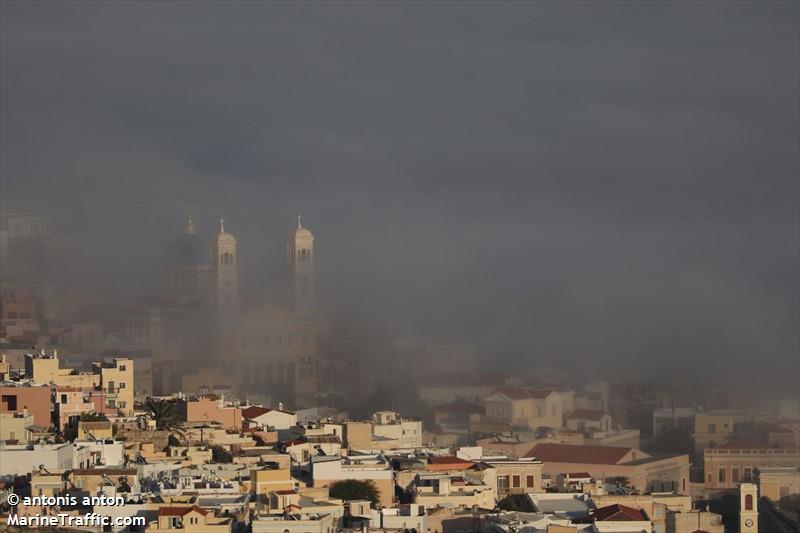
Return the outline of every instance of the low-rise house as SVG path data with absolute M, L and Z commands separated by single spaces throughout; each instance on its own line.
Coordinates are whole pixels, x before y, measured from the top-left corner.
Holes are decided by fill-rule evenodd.
M 561 517 L 567 517 L 571 520 L 580 520 L 585 518 L 590 514 L 590 510 L 588 498 L 583 494 L 540 493 L 542 494 L 528 494 L 534 512 L 550 515 L 557 515 Z
M 297 424 L 297 416 L 295 413 L 279 409 L 272 409 L 261 406 L 249 406 L 242 409 L 242 415 L 245 427 L 251 427 L 272 430 L 286 430 L 293 427 Z
M 391 411 L 382 411 L 374 413 L 370 421 L 353 421 L 345 422 L 343 430 L 346 447 L 351 450 L 358 450 L 372 453 L 402 449 L 407 449 L 411 450 L 422 446 L 422 422 L 418 419 L 407 419 L 400 417 L 398 413 Z
M 26 382 L 3 382 L 0 386 L 0 413 L 12 413 L 23 412 L 27 409 L 28 413 L 32 414 L 36 425 L 48 427 L 52 425 L 51 412 L 51 390 L 49 385 L 38 385 L 26 380 Z
M 611 431 L 611 416 L 604 412 L 599 410 L 580 409 L 569 413 L 566 417 L 566 427 L 574 431 L 584 432 L 588 430 L 595 430 L 605 432 Z
M 157 521 L 151 522 L 146 529 L 146 533 L 175 533 L 183 531 L 201 533 L 231 533 L 233 519 L 229 517 L 217 517 L 208 510 L 195 506 L 163 506 L 158 509 Z
M 371 510 L 369 525 L 370 530 L 386 530 L 409 531 L 414 530 L 418 532 L 428 531 L 426 517 L 426 510 L 425 506 L 417 504 L 402 504 L 397 507 L 377 509 Z
M 625 531 L 652 533 L 652 525 L 650 519 L 644 511 L 618 504 L 612 505 L 595 509 L 590 515 L 590 519 L 593 521 L 595 529 L 599 533 L 616 533 Z
M 482 473 L 483 481 L 488 485 L 493 487 L 498 498 L 501 499 L 511 494 L 520 494 L 545 492 L 542 480 L 542 462 L 534 458 L 511 459 L 503 457 L 484 457 L 474 468 Z
M 5 445 L 0 442 L 0 471 L 5 475 L 25 475 L 38 469 L 42 466 L 49 471 L 63 471 L 75 468 L 89 468 L 93 463 L 91 452 L 89 448 L 71 443 L 18 445 Z
M 774 501 L 778 501 L 791 495 L 795 495 L 800 494 L 800 467 L 796 466 L 772 467 L 763 467 L 759 469 L 757 476 L 757 481 L 760 490 L 761 496 L 766 497 Z
M 496 498 L 496 493 L 494 488 L 477 480 L 464 476 L 441 473 L 422 473 L 417 475 L 412 487 L 412 492 L 414 503 L 430 507 L 456 507 L 471 508 L 475 506 L 487 509 L 493 508 Z
M 95 494 L 100 490 L 109 485 L 115 488 L 117 493 L 139 493 L 139 487 L 137 475 L 137 470 L 134 468 L 110 467 L 103 468 L 75 469 L 68 472 L 67 477 L 68 483 L 73 487 L 90 493 Z
M 212 394 L 178 398 L 177 405 L 183 420 L 188 423 L 203 423 L 214 422 L 219 423 L 223 429 L 241 430 L 243 420 L 241 407 L 225 401 L 224 397 Z
M 553 389 L 538 390 L 514 387 L 505 387 L 496 390 L 485 399 L 485 415 L 488 420 L 535 429 L 539 427 L 562 428 L 566 408 L 571 407 L 573 396 L 572 391 L 564 391 Z
M 296 484 L 292 478 L 288 463 L 282 466 L 276 463 L 265 465 L 261 465 L 250 470 L 250 491 L 255 496 L 264 496 L 274 491 L 294 490 Z
M 338 520 L 333 514 L 310 514 L 304 515 L 292 514 L 291 512 L 284 515 L 258 515 L 251 522 L 251 533 L 330 533 L 335 530 Z
M 311 475 L 313 487 L 329 487 L 338 481 L 351 480 L 371 480 L 380 492 L 380 503 L 385 506 L 391 506 L 394 494 L 393 472 L 390 464 L 384 456 L 379 455 L 354 455 L 342 457 L 322 456 L 312 456 L 311 461 Z
M 634 448 L 597 446 L 583 446 L 547 443 L 536 445 L 526 456 L 536 458 L 543 462 L 543 473 L 550 475 L 554 479 L 560 474 L 567 472 L 585 472 L 595 479 L 607 479 L 613 477 L 627 478 L 632 490 L 644 491 L 670 491 L 686 493 L 688 489 L 689 475 L 689 455 L 664 455 L 648 454 Z
M 792 467 L 800 464 L 800 452 L 796 449 L 781 449 L 765 447 L 745 441 L 732 440 L 716 448 L 705 449 L 704 456 L 705 490 L 712 492 L 722 490 L 730 490 L 738 487 L 740 483 L 749 483 L 755 480 L 756 470 L 778 467 Z
M 32 439 L 32 432 L 31 427 L 34 426 L 34 416 L 26 410 L 16 412 L 8 412 L 0 413 L 0 441 L 13 441 L 13 443 L 29 443 Z

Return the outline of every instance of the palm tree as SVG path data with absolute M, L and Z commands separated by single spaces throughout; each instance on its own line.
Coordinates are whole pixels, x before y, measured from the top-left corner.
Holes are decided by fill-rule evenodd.
M 182 441 L 185 437 L 185 432 L 181 425 L 182 421 L 174 403 L 162 399 L 148 398 L 145 405 L 156 423 L 156 428 L 160 430 L 168 431 L 170 436 L 175 435 L 179 436 Z

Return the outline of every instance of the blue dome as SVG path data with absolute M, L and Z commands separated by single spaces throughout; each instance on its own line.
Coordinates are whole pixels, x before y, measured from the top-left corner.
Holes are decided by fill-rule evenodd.
M 207 245 L 202 238 L 193 233 L 186 233 L 176 238 L 169 246 L 167 257 L 168 264 L 172 267 L 207 267 L 209 263 L 209 250 Z

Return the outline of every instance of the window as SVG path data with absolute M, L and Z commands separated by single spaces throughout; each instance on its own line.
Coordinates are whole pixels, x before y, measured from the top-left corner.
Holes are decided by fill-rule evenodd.
M 67 395 L 65 394 L 61 394 L 61 403 L 62 405 L 67 403 Z
M 119 385 L 119 389 L 125 389 L 126 387 L 126 383 L 124 382 L 120 382 Z
M 520 486 L 520 476 L 518 475 L 513 475 L 512 478 L 512 487 L 515 488 L 519 488 Z
M 534 477 L 533 475 L 529 475 L 527 476 L 526 477 L 526 486 L 529 488 L 534 487 Z
M 743 476 L 744 482 L 751 482 L 752 478 L 752 472 L 751 468 L 750 468 L 745 467 L 743 471 Z
M 718 476 L 718 480 L 721 484 L 726 482 L 726 471 L 724 467 L 720 467 L 719 469 Z
M 292 346 L 294 341 L 294 339 L 293 335 L 287 335 L 287 346 Z
M 747 494 L 745 497 L 745 510 L 749 511 L 753 510 L 753 498 L 751 494 Z
M 113 380 L 109 380 L 107 384 L 107 388 L 108 392 L 113 393 L 115 389 L 115 383 Z
M 739 468 L 737 467 L 732 467 L 731 472 L 731 481 L 735 483 L 739 482 Z
M 125 372 L 126 370 L 126 365 L 120 365 L 119 368 L 120 371 Z
M 498 491 L 504 491 L 508 489 L 509 483 L 509 476 L 505 475 L 507 476 L 499 476 L 498 479 Z
M 541 405 L 538 405 L 537 408 L 537 415 L 538 417 L 542 417 L 543 415 L 543 409 Z
M 713 434 L 717 433 L 716 432 L 716 424 L 714 423 L 709 423 L 708 426 L 708 433 Z

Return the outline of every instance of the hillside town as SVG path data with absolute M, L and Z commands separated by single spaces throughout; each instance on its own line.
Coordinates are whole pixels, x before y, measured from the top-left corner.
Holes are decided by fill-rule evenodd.
M 468 346 L 410 337 L 366 335 L 355 324 L 329 317 L 316 302 L 315 237 L 299 215 L 286 241 L 284 289 L 271 300 L 250 299 L 238 276 L 239 256 L 232 223 L 223 221 L 204 239 L 187 209 L 183 226 L 168 245 L 162 285 L 119 311 L 117 320 L 108 320 L 92 289 L 57 281 L 30 265 L 43 266 L 63 248 L 49 216 L 2 215 L 3 286 L 0 331 L 0 522 L 11 531 L 47 517 L 60 517 L 61 531 L 281 533 L 386 532 L 652 532 L 657 533 L 797 531 L 800 496 L 800 420 L 797 398 L 791 392 L 745 407 L 723 391 L 676 382 L 606 375 L 587 382 L 543 368 L 528 375 L 482 364 Z M 78 523 L 83 516 L 111 517 L 109 524 Z

